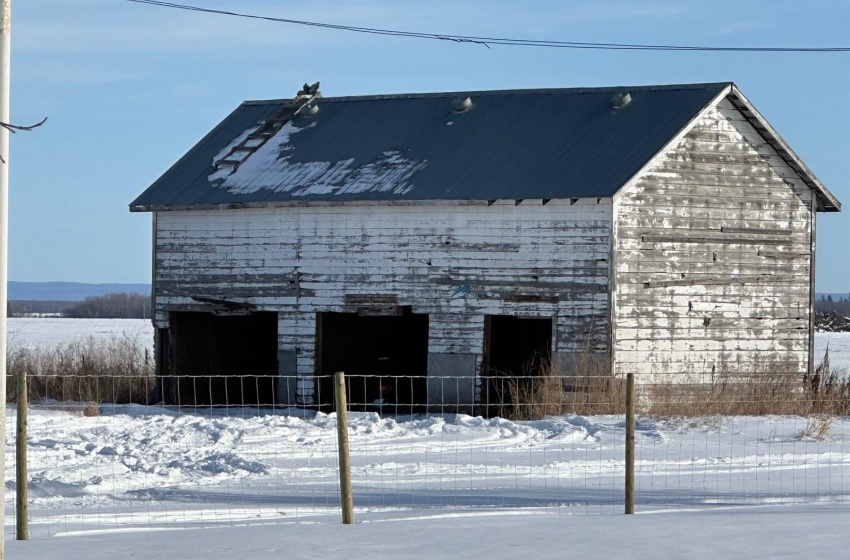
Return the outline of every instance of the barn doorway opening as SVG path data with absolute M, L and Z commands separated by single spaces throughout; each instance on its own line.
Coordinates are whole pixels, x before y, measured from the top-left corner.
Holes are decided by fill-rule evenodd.
M 484 362 L 487 381 L 483 386 L 482 400 L 489 416 L 511 416 L 509 406 L 515 409 L 518 400 L 525 399 L 536 378 L 542 374 L 546 374 L 550 364 L 553 330 L 553 318 L 502 316 L 485 316 Z
M 333 407 L 332 375 L 340 370 L 346 374 L 349 406 L 362 410 L 376 410 L 381 413 L 402 414 L 425 408 L 427 398 L 428 315 L 413 314 L 407 307 L 400 314 L 389 316 L 373 316 L 354 313 L 319 313 L 317 317 L 318 340 L 317 349 L 317 371 L 321 376 L 316 384 L 318 403 L 324 407 Z
M 485 333 L 490 334 L 485 359 L 490 373 L 519 377 L 538 375 L 543 367 L 548 365 L 552 343 L 552 318 L 532 318 L 509 316 L 486 316 L 485 321 Z
M 275 404 L 277 377 L 277 351 L 278 345 L 277 312 L 256 312 L 244 315 L 218 315 L 207 312 L 172 312 L 170 316 L 168 369 L 162 384 L 162 391 L 167 404 L 217 406 L 269 406 Z

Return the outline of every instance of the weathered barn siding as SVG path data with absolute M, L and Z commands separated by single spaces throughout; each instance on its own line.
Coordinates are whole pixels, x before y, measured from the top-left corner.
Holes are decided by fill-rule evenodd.
M 199 295 L 248 302 L 262 310 L 279 312 L 279 369 L 283 375 L 298 374 L 298 402 L 312 402 L 316 347 L 316 312 L 357 312 L 356 296 L 372 296 L 429 316 L 429 376 L 474 376 L 481 364 L 485 315 L 519 315 L 555 318 L 554 355 L 562 360 L 586 347 L 602 351 L 608 348 L 608 290 L 612 208 L 611 199 L 591 199 L 482 203 L 426 203 L 411 205 L 372 204 L 289 206 L 243 209 L 156 212 L 155 268 L 154 287 L 157 325 L 167 327 L 168 311 L 206 309 L 190 298 Z M 454 385 L 463 395 L 441 395 L 458 399 L 472 399 L 470 386 Z M 429 400 L 439 403 L 441 384 L 429 383 Z
M 700 118 L 683 138 L 615 197 L 613 332 L 614 365 L 615 373 L 662 374 L 699 374 L 746 373 L 768 368 L 772 371 L 802 373 L 809 367 L 813 242 L 813 192 L 726 98 Z

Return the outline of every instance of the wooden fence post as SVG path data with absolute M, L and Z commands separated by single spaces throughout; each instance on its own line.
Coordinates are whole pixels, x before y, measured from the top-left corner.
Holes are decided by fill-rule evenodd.
M 17 379 L 16 391 L 17 395 L 16 457 L 16 540 L 28 540 L 29 536 L 28 517 L 28 491 L 27 468 L 27 442 L 28 402 L 26 369 L 22 367 Z
M 626 438 L 625 461 L 625 514 L 634 514 L 635 502 L 635 481 L 634 477 L 635 457 L 635 382 L 633 373 L 627 373 L 626 398 Z
M 339 470 L 341 503 L 343 524 L 353 524 L 353 500 L 351 482 L 350 462 L 348 432 L 346 387 L 344 373 L 338 371 L 335 375 L 335 402 L 337 418 L 339 457 Z

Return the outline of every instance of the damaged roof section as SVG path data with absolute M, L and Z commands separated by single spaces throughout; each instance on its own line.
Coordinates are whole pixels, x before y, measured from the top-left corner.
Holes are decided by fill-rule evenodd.
M 727 83 L 663 86 L 473 92 L 311 99 L 308 110 L 296 110 L 292 100 L 251 101 L 242 104 L 129 206 L 131 210 L 142 211 L 199 206 L 230 206 L 270 204 L 297 201 L 396 201 L 584 198 L 612 196 L 715 98 L 731 86 Z M 269 122 L 289 114 L 261 143 L 251 141 Z M 618 107 L 611 97 L 628 92 L 629 102 Z
M 407 159 L 400 149 L 389 150 L 380 154 L 372 161 L 364 162 L 352 157 L 334 161 L 307 160 L 300 161 L 296 152 L 294 136 L 317 126 L 318 122 L 302 122 L 296 117 L 295 121 L 286 123 L 272 138 L 234 167 L 219 165 L 217 170 L 207 177 L 210 183 L 235 195 L 248 195 L 263 191 L 295 197 L 389 192 L 400 195 L 406 194 L 411 188 L 410 178 L 425 166 L 426 162 Z M 234 140 L 234 144 L 241 145 L 252 135 L 256 127 L 251 127 Z M 234 149 L 232 143 L 213 158 L 213 165 L 221 160 Z

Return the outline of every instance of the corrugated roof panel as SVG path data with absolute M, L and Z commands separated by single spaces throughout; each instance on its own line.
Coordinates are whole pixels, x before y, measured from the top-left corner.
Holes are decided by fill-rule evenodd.
M 675 86 L 480 92 L 319 99 L 319 112 L 302 111 L 232 172 L 216 169 L 213 163 L 260 123 L 278 112 L 288 101 L 247 102 L 238 108 L 130 205 L 133 210 L 192 206 L 292 201 L 549 199 L 611 196 L 729 84 L 722 83 Z M 612 107 L 612 95 L 619 91 L 630 91 L 632 101 L 619 110 Z M 475 105 L 467 111 L 456 110 L 468 95 Z

